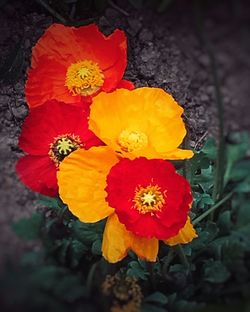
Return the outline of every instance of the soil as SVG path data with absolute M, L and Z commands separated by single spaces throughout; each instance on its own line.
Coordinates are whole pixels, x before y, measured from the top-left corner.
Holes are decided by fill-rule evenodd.
M 149 86 L 160 87 L 171 93 L 185 110 L 185 118 L 189 132 L 190 145 L 196 148 L 200 146 L 209 135 L 217 135 L 218 125 L 215 89 L 210 60 L 207 52 L 200 40 L 195 21 L 193 6 L 191 2 L 177 1 L 164 13 L 160 14 L 148 9 L 137 10 L 128 5 L 124 5 L 124 1 L 115 2 L 126 10 L 128 14 L 109 6 L 97 22 L 105 33 L 110 33 L 117 27 L 125 30 L 128 38 L 128 66 L 124 78 L 131 80 L 137 86 Z M 24 54 L 22 73 L 16 82 L 0 82 L 0 209 L 0 246 L 1 253 L 0 262 L 17 260 L 25 250 L 37 248 L 37 244 L 33 244 L 22 241 L 16 237 L 11 228 L 12 223 L 22 217 L 29 216 L 36 207 L 37 195 L 24 187 L 15 175 L 15 162 L 22 154 L 17 145 L 21 125 L 28 112 L 24 94 L 25 73 L 30 63 L 31 49 L 39 37 L 52 22 L 57 22 L 52 16 L 35 4 L 31 6 L 29 1 L 13 1 L 1 8 L 0 15 L 0 65 L 4 63 L 13 47 L 22 39 L 22 50 Z M 224 116 L 226 132 L 238 130 L 250 130 L 249 113 L 250 87 L 249 89 L 250 63 L 249 55 L 250 49 L 249 33 L 250 29 L 250 12 L 247 0 L 237 1 L 227 1 L 220 0 L 213 4 L 208 2 L 206 7 L 204 21 L 204 32 L 212 46 L 216 60 L 216 64 L 225 110 Z

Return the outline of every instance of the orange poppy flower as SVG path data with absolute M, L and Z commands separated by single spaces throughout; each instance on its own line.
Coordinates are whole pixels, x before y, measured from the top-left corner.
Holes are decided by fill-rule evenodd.
M 109 92 L 120 87 L 131 89 L 135 88 L 132 83 L 122 79 L 127 63 L 127 46 L 125 33 L 117 28 L 110 36 L 106 36 L 99 31 L 97 26 L 94 24 L 77 28 L 64 26 L 59 24 L 52 24 L 33 48 L 31 68 L 28 72 L 28 78 L 25 91 L 28 104 L 31 108 L 43 104 L 45 101 L 53 99 L 67 103 L 79 103 L 82 96 L 88 103 L 92 97 L 101 91 Z
M 116 151 L 123 156 L 131 159 L 143 156 L 150 159 L 159 158 L 174 160 L 189 158 L 193 156 L 193 151 L 180 149 L 178 147 L 182 142 L 186 134 L 185 124 L 182 119 L 183 108 L 179 105 L 170 94 L 159 88 L 142 87 L 131 91 L 120 89 L 108 94 L 103 92 L 99 94 L 94 98 L 90 108 L 89 127 L 94 133 L 113 150 Z
M 102 248 L 103 256 L 110 262 L 117 262 L 124 258 L 131 248 L 140 258 L 150 261 L 155 261 L 158 253 L 158 240 L 163 240 L 166 244 L 173 245 L 181 243 L 187 243 L 197 236 L 188 216 L 192 200 L 191 192 L 189 184 L 184 178 L 176 173 L 174 167 L 170 162 L 159 159 L 148 159 L 141 157 L 132 160 L 125 158 L 118 158 L 116 154 L 106 146 L 91 147 L 89 150 L 80 149 L 71 153 L 60 165 L 60 169 L 57 173 L 60 197 L 68 206 L 71 212 L 83 222 L 95 222 L 108 217 L 103 237 Z

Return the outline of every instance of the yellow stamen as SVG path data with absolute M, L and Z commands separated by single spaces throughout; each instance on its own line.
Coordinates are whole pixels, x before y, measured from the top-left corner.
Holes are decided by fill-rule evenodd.
M 126 152 L 131 152 L 138 151 L 144 148 L 148 145 L 148 139 L 146 134 L 142 132 L 138 131 L 129 130 L 125 129 L 120 134 L 118 138 L 118 143 L 121 147 L 122 150 Z
M 104 82 L 104 77 L 103 73 L 97 64 L 90 60 L 84 60 L 71 64 L 68 68 L 66 76 L 65 84 L 73 95 L 89 96 L 97 92 L 102 86 Z
M 72 152 L 79 148 L 83 146 L 83 145 L 79 136 L 76 136 L 72 134 L 65 134 L 54 138 L 54 142 L 50 144 L 49 155 L 51 159 L 55 162 L 56 166 L 59 166 L 60 162 L 67 156 Z
M 134 204 L 134 208 L 138 210 L 141 214 L 145 214 L 149 212 L 152 213 L 156 212 L 161 210 L 165 202 L 165 196 L 166 191 L 162 192 L 160 187 L 157 185 L 150 185 L 146 187 L 140 187 L 142 186 L 137 187 L 135 191 L 135 195 L 133 200 Z

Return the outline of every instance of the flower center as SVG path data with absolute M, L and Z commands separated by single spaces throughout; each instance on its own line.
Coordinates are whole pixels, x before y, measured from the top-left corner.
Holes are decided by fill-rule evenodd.
M 150 185 L 146 187 L 140 187 L 142 186 L 137 187 L 135 191 L 135 195 L 133 200 L 134 206 L 134 208 L 138 210 L 140 214 L 145 214 L 149 212 L 151 213 L 156 212 L 161 210 L 165 202 L 165 200 L 166 194 L 165 196 L 166 191 L 162 192 L 160 187 L 157 185 Z
M 133 131 L 125 129 L 120 134 L 118 138 L 118 143 L 121 147 L 122 150 L 126 152 L 131 152 L 138 151 L 146 147 L 148 143 L 148 139 L 146 134 L 142 132 L 138 131 Z
M 49 156 L 55 163 L 58 166 L 62 160 L 72 152 L 79 148 L 83 146 L 83 144 L 82 144 L 79 136 L 72 135 L 70 134 L 65 134 L 54 138 L 54 142 L 50 144 Z
M 103 73 L 99 67 L 97 63 L 95 63 L 90 60 L 84 60 L 71 64 L 68 68 L 66 76 L 65 84 L 73 95 L 89 96 L 97 92 L 102 86 L 104 82 L 104 77 Z

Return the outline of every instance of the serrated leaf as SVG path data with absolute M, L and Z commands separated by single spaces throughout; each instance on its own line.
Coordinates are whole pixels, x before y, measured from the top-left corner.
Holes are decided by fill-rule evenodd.
M 140 266 L 140 264 L 136 261 L 131 261 L 128 266 L 127 275 L 130 276 L 135 277 L 139 279 L 146 280 L 148 279 L 149 272 L 148 272 Z
M 41 213 L 36 212 L 35 211 L 30 218 L 23 218 L 13 224 L 12 227 L 15 233 L 20 237 L 27 240 L 32 240 L 37 239 L 39 238 L 44 217 Z
M 92 245 L 96 240 L 101 239 L 104 227 L 104 222 L 102 221 L 98 222 L 94 224 L 90 223 L 84 223 L 77 220 L 71 223 L 70 226 L 72 230 L 74 236 L 84 244 L 90 244 Z

